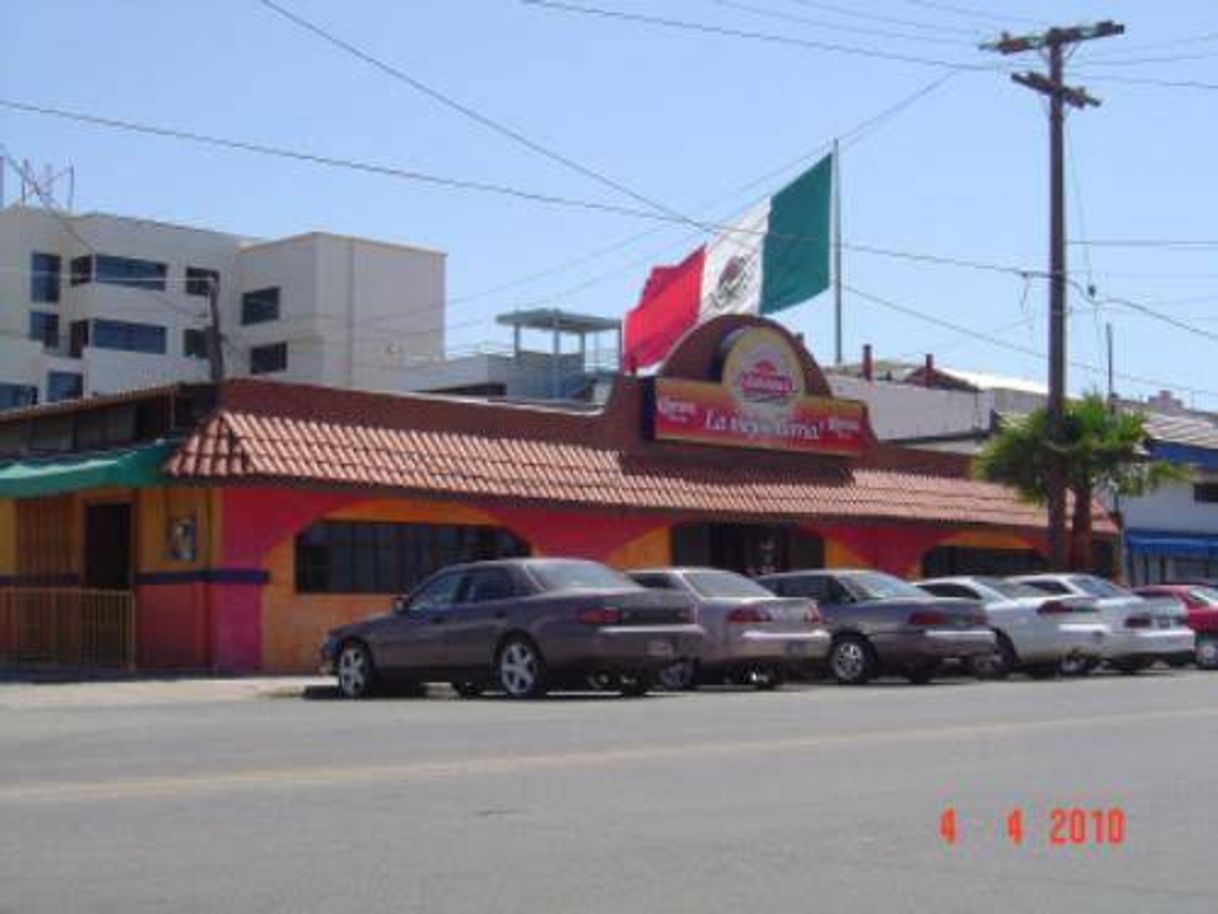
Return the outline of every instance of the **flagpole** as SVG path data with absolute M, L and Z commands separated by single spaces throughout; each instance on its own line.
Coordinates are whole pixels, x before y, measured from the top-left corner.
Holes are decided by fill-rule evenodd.
M 841 241 L 841 234 L 840 159 L 838 138 L 833 140 L 833 257 L 835 328 L 835 364 L 839 366 L 843 363 L 842 313 Z

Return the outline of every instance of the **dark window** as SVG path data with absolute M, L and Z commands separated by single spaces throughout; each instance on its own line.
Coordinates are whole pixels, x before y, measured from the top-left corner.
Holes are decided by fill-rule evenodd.
M 89 345 L 89 321 L 85 320 L 78 320 L 72 322 L 70 326 L 70 355 L 74 358 L 80 358 L 85 347 Z
M 529 546 L 505 529 L 486 526 L 461 526 L 373 522 L 325 521 L 312 525 L 296 537 L 296 588 L 301 592 L 368 593 L 407 593 L 438 569 L 457 562 L 529 555 Z
M 92 346 L 99 348 L 138 352 L 162 354 L 166 353 L 166 330 L 163 326 L 131 322 L 102 319 L 93 320 Z
M 666 575 L 655 573 L 636 573 L 632 572 L 628 575 L 638 583 L 649 589 L 679 590 L 679 586 Z
M 207 297 L 214 282 L 218 292 L 220 275 L 218 271 L 214 270 L 187 266 L 185 273 L 185 291 L 187 295 Z
M 38 392 L 37 387 L 30 385 L 7 383 L 0 382 L 0 410 L 37 405 Z
M 70 285 L 74 286 L 86 283 L 91 282 L 93 277 L 93 257 L 90 255 L 84 255 L 72 259 L 70 263 Z
M 916 585 L 921 589 L 933 595 L 942 597 L 976 599 L 980 597 L 977 593 L 961 585 L 945 583 L 936 583 L 934 584 L 922 584 Z
M 280 311 L 280 290 L 277 286 L 245 293 L 242 297 L 242 305 L 241 320 L 242 324 L 252 324 L 278 320 Z
M 1047 568 L 1047 562 L 1039 553 L 1030 549 L 994 549 L 959 546 L 939 546 L 928 551 L 922 559 L 922 574 L 927 577 L 942 577 L 966 575 L 1003 576 L 1040 572 Z
M 61 259 L 58 255 L 36 252 L 31 253 L 30 294 L 31 299 L 36 302 L 55 303 L 60 300 L 60 281 Z
M 30 314 L 29 333 L 30 339 L 41 341 L 47 349 L 57 349 L 59 341 L 59 315 L 33 311 Z
M 408 612 L 424 612 L 448 609 L 454 601 L 464 576 L 460 571 L 440 576 L 423 587 L 411 600 L 408 607 Z
M 94 265 L 94 282 L 159 290 L 164 290 L 166 286 L 167 267 L 165 263 L 101 254 L 96 254 Z
M 1207 483 L 1198 483 L 1194 485 L 1194 498 L 1196 502 L 1209 503 L 1213 503 L 1218 502 L 1218 483 L 1209 482 Z
M 1022 582 L 1043 592 L 1056 595 L 1065 595 L 1071 593 L 1070 589 L 1065 585 L 1057 581 L 1049 579 L 1039 579 Z
M 276 343 L 267 345 L 252 347 L 250 351 L 250 374 L 263 374 L 281 371 L 287 369 L 288 359 L 288 350 L 287 343 Z
M 207 358 L 207 334 L 204 329 L 184 329 L 183 336 L 183 354 L 188 357 L 201 358 Z
M 483 568 L 475 571 L 468 575 L 463 602 L 478 603 L 509 599 L 518 595 L 517 586 L 511 574 L 504 568 Z
M 81 373 L 52 371 L 48 373 L 47 386 L 48 402 L 57 402 L 63 400 L 74 399 L 82 396 L 83 386 L 83 379 Z

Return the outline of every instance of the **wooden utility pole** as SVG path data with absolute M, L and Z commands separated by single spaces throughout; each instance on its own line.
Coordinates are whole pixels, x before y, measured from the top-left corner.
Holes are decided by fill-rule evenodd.
M 220 324 L 220 313 L 218 299 L 218 276 L 208 276 L 208 296 L 209 322 L 205 332 L 206 353 L 209 363 L 211 383 L 218 384 L 224 381 L 225 374 L 223 348 L 223 341 Z
M 1101 104 L 1083 89 L 1064 85 L 1064 47 L 1084 41 L 1124 34 L 1124 26 L 1108 20 L 1092 25 L 1050 29 L 1044 33 L 1016 37 L 1006 33 L 997 41 L 984 44 L 980 48 L 1008 55 L 1036 50 L 1047 53 L 1049 76 L 1036 72 L 1014 73 L 1011 80 L 1047 96 L 1050 101 L 1050 174 L 1049 371 L 1048 430 L 1053 447 L 1049 467 L 1049 490 L 1046 494 L 1049 512 L 1049 541 L 1051 565 L 1055 570 L 1066 567 L 1065 498 L 1065 470 L 1058 445 L 1062 438 L 1062 422 L 1066 384 L 1066 294 L 1067 284 L 1064 173 L 1064 110 L 1066 104 L 1079 108 Z

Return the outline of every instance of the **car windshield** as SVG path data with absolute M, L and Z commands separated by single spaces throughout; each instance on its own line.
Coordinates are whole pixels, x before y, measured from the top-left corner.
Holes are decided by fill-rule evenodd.
M 704 598 L 742 598 L 773 597 L 772 593 L 757 583 L 739 574 L 729 571 L 707 570 L 686 572 L 685 578 L 696 593 Z
M 924 599 L 928 596 L 925 592 L 901 579 L 891 575 L 879 572 L 865 572 L 844 577 L 843 581 L 852 592 L 868 600 L 879 600 L 913 598 Z
M 1190 595 L 1196 600 L 1212 607 L 1218 607 L 1218 589 L 1206 586 L 1207 587 L 1196 587 L 1190 588 Z
M 1006 598 L 1011 599 L 1029 597 L 1044 597 L 1044 592 L 1031 586 L 995 577 L 976 577 L 975 581 L 982 586 L 996 592 Z
M 1106 580 L 1097 577 L 1084 575 L 1070 577 L 1070 582 L 1076 587 L 1089 595 L 1100 598 L 1129 597 L 1130 593 Z
M 596 562 L 588 561 L 534 562 L 528 568 L 546 591 L 575 591 L 625 589 L 635 590 L 642 589 L 641 585 L 622 574 Z

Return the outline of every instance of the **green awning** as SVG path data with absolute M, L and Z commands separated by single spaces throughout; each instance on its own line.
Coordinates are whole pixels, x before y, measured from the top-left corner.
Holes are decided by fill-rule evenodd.
M 145 487 L 165 482 L 161 467 L 178 445 L 170 441 L 157 443 L 107 452 L 27 459 L 0 465 L 0 498 L 21 498 L 43 496 L 102 487 Z

